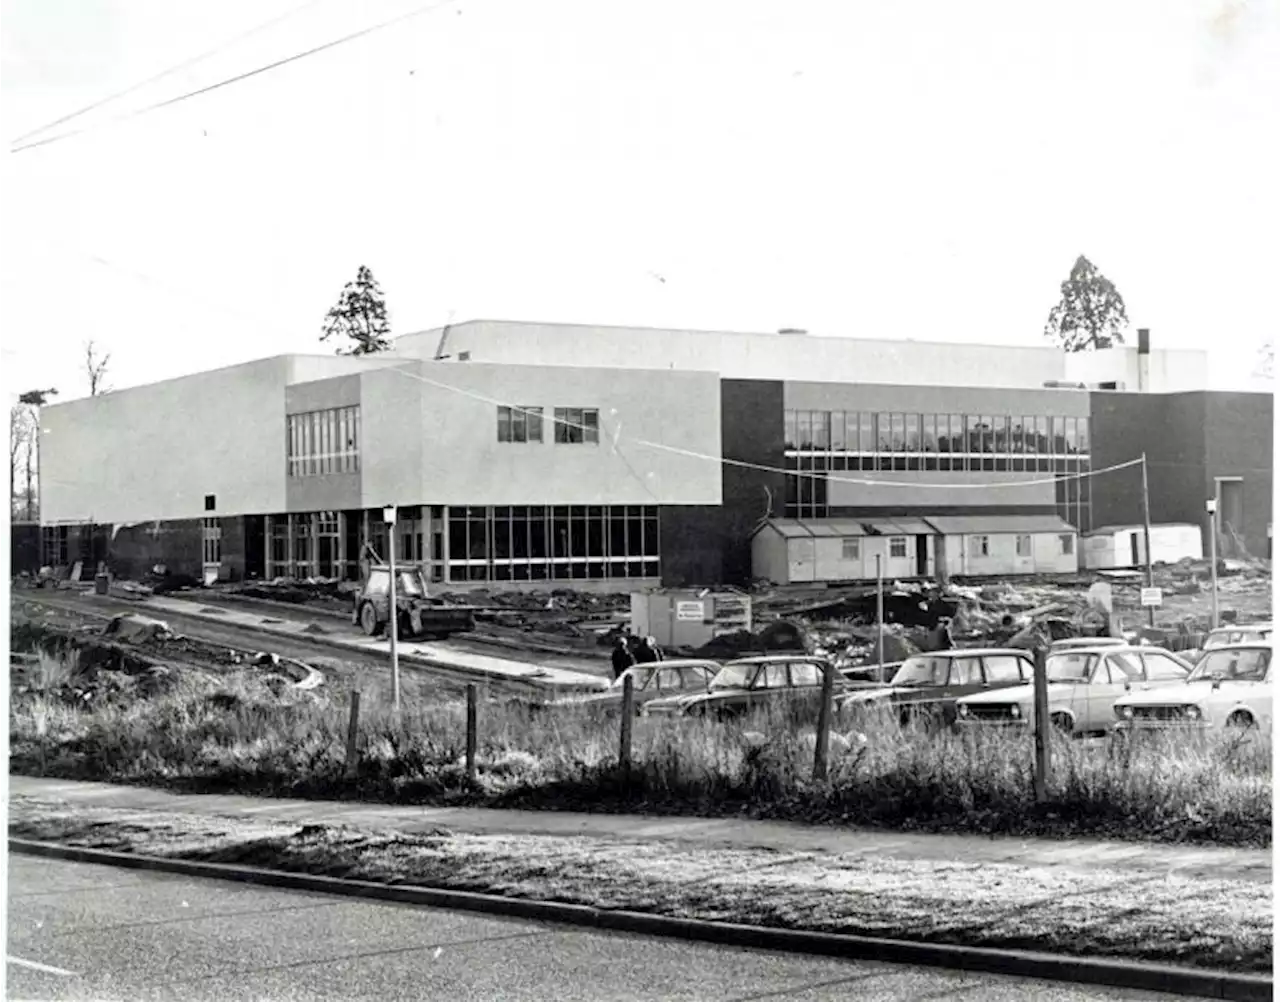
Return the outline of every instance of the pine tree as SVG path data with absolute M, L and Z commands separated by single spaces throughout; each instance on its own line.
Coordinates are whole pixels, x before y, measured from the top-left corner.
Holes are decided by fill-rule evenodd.
M 1123 299 L 1116 287 L 1082 254 L 1076 261 L 1067 280 L 1061 284 L 1061 300 L 1051 311 L 1044 330 L 1045 337 L 1059 342 L 1067 352 L 1076 352 L 1110 347 L 1124 344 L 1123 330 L 1129 323 Z
M 332 337 L 345 338 L 353 342 L 350 346 L 337 348 L 337 354 L 362 355 L 385 351 L 392 347 L 388 338 L 390 330 L 385 297 L 370 269 L 362 265 L 359 269 L 356 279 L 345 286 L 337 304 L 327 313 L 319 340 L 325 341 Z

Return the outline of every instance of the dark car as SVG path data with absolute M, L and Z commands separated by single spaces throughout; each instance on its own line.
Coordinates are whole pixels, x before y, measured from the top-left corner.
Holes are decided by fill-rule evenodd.
M 673 659 L 662 662 L 639 664 L 626 669 L 606 690 L 588 695 L 555 700 L 544 704 L 544 708 L 571 707 L 599 707 L 614 714 L 621 709 L 626 677 L 633 678 L 633 696 L 638 714 L 644 704 L 655 699 L 706 692 L 711 681 L 722 668 L 718 662 L 702 659 Z
M 956 719 L 956 699 L 975 693 L 1024 684 L 1033 679 L 1034 661 L 1029 653 L 1021 649 L 991 648 L 987 649 L 954 649 L 917 655 L 907 658 L 887 685 L 861 688 L 842 697 L 836 704 L 838 713 L 850 715 L 866 709 L 883 708 L 896 710 L 901 724 L 916 720 L 950 725 Z
M 727 662 L 711 682 L 706 692 L 655 699 L 645 704 L 641 714 L 647 717 L 701 716 L 724 720 L 742 716 L 755 709 L 772 705 L 786 706 L 816 713 L 827 666 L 827 659 L 801 654 L 788 654 L 745 658 Z M 837 692 L 847 689 L 848 683 L 838 677 L 836 681 Z

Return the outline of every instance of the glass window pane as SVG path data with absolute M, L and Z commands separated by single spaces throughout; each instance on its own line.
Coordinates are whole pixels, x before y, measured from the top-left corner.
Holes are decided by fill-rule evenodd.
M 907 452 L 916 453 L 920 451 L 920 414 L 906 414 L 905 419 L 905 447 Z
M 599 438 L 599 420 L 598 411 L 593 409 L 583 411 L 584 436 L 587 443 L 598 444 Z
M 812 449 L 813 445 L 812 412 L 806 411 L 798 411 L 797 416 L 798 449 Z
M 834 451 L 842 451 L 846 450 L 845 423 L 845 413 L 841 411 L 835 411 L 830 414 L 830 448 Z
M 876 450 L 876 436 L 875 415 L 869 412 L 860 412 L 858 416 L 859 424 L 859 451 L 868 454 L 874 454 Z
M 1079 418 L 1077 421 L 1077 428 L 1078 450 L 1081 455 L 1087 456 L 1090 452 L 1090 418 Z
M 512 416 L 510 407 L 499 407 L 497 412 L 498 420 L 498 442 L 508 442 L 512 441 L 511 434 Z
M 966 451 L 964 439 L 964 432 L 963 415 L 951 414 L 949 418 L 949 440 L 952 453 L 962 453 Z
M 897 453 L 905 451 L 905 415 L 893 412 L 890 416 L 890 441 L 891 451 Z
M 829 432 L 829 425 L 830 413 L 823 411 L 813 411 L 812 416 L 814 449 L 825 450 L 829 448 L 830 437 Z
M 1065 451 L 1067 455 L 1076 455 L 1078 451 L 1077 426 L 1077 419 L 1073 417 L 1063 418 L 1065 445 Z
M 1049 420 L 1047 416 L 1037 416 L 1036 421 L 1036 442 L 1037 452 L 1042 455 L 1050 455 Z
M 525 418 L 528 442 L 543 442 L 543 410 L 540 406 L 526 409 Z
M 797 413 L 793 410 L 786 410 L 784 413 L 784 447 L 787 449 L 794 449 L 798 447 L 797 428 Z

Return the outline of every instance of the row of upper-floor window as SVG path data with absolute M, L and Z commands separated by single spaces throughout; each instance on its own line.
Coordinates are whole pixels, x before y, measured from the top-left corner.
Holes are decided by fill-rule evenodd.
M 360 409 L 358 405 L 348 406 L 287 415 L 287 472 L 290 477 L 300 477 L 359 472 Z
M 1090 454 L 1090 419 L 1082 417 L 913 413 L 888 412 L 785 410 L 784 415 L 784 448 L 795 451 L 815 450 L 869 453 L 954 453 L 999 455 L 1024 454 L 1061 456 Z
M 508 443 L 540 443 L 544 441 L 544 413 L 542 407 L 516 405 L 497 407 L 497 441 Z M 599 411 L 595 408 L 555 408 L 553 418 L 553 441 L 559 444 L 599 444 Z

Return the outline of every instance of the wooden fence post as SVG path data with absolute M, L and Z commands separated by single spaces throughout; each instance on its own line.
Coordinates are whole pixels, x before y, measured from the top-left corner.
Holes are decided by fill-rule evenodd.
M 825 667 L 817 725 L 813 770 L 813 777 L 816 781 L 826 779 L 828 772 L 828 759 L 833 709 L 832 704 L 836 670 L 834 663 L 828 662 Z
M 1046 655 L 1043 647 L 1037 647 L 1034 653 L 1035 666 L 1034 672 L 1034 790 L 1037 803 L 1044 803 L 1047 799 L 1047 789 L 1050 767 L 1050 727 L 1047 688 Z
M 352 691 L 346 747 L 345 770 L 347 778 L 355 777 L 358 767 L 358 751 L 357 746 L 359 726 L 360 691 Z
M 468 780 L 475 782 L 477 771 L 478 723 L 478 689 L 476 683 L 468 683 L 467 688 L 467 720 L 466 743 L 466 771 Z
M 624 677 L 623 696 L 621 710 L 621 724 L 619 762 L 624 778 L 629 779 L 632 761 L 632 733 L 635 714 L 634 693 L 634 676 L 629 673 Z

